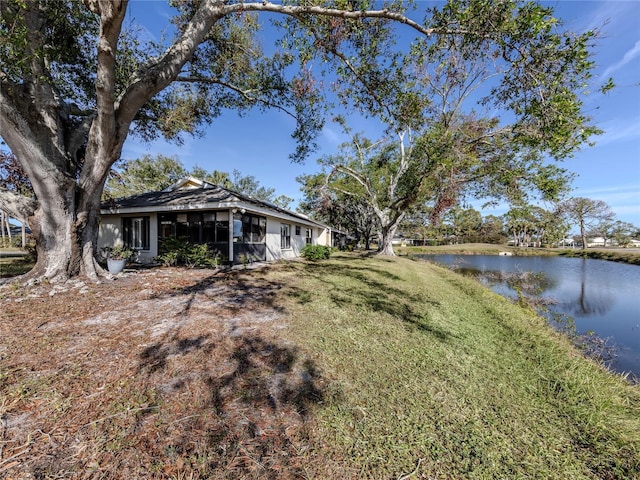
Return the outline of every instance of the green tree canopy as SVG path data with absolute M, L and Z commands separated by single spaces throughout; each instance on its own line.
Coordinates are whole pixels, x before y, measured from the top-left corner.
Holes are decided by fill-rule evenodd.
M 562 202 L 559 206 L 559 211 L 563 213 L 570 222 L 579 226 L 583 249 L 587 249 L 587 230 L 594 227 L 600 223 L 613 221 L 615 214 L 610 207 L 605 201 L 579 197 L 573 197 Z
M 593 34 L 575 35 L 561 30 L 549 10 L 533 2 L 456 0 L 434 6 L 416 3 L 424 11 L 403 15 L 405 2 L 391 1 L 376 9 L 377 2 L 336 0 L 332 3 L 309 1 L 285 3 L 206 0 L 173 0 L 173 28 L 165 39 L 147 41 L 126 19 L 127 0 L 7 0 L 0 3 L 0 117 L 2 137 L 32 183 L 35 197 L 26 197 L 7 189 L 0 189 L 0 207 L 27 221 L 36 239 L 39 260 L 30 275 L 58 282 L 80 273 L 96 279 L 102 271 L 95 258 L 101 194 L 110 169 L 120 159 L 124 142 L 132 134 L 146 140 L 162 137 L 179 142 L 183 134 L 197 134 L 228 110 L 245 114 L 253 109 L 278 109 L 295 119 L 294 137 L 298 145 L 291 158 L 299 161 L 315 149 L 315 138 L 323 124 L 325 84 L 335 85 L 339 101 L 351 110 L 378 117 L 396 132 L 430 132 L 432 144 L 440 135 L 448 152 L 443 169 L 455 173 L 455 163 L 489 147 L 509 145 L 518 154 L 523 149 L 548 152 L 559 157 L 569 154 L 593 132 L 578 97 L 588 81 L 591 65 L 587 46 Z M 455 108 L 455 98 L 468 97 L 478 79 L 493 78 L 480 105 L 509 109 L 515 121 L 503 124 L 482 113 L 471 123 L 472 113 Z M 266 56 L 257 38 L 261 13 L 281 18 L 282 43 Z M 417 36 L 407 56 L 406 39 L 398 43 L 392 22 Z M 455 175 L 450 185 L 456 187 L 462 180 Z M 320 79 L 323 67 L 327 70 L 326 84 Z M 496 166 L 496 174 L 506 175 L 505 170 Z M 423 22 L 413 21 L 423 13 Z M 432 100 L 434 90 L 441 94 Z
M 160 154 L 155 156 L 145 155 L 138 159 L 120 161 L 115 165 L 105 187 L 105 192 L 109 197 L 117 198 L 140 194 L 145 192 L 162 190 L 188 175 L 187 171 L 177 157 L 170 157 Z
M 325 174 L 303 175 L 297 178 L 303 193 L 303 199 L 300 203 L 298 209 L 302 212 L 341 231 L 350 233 L 358 244 L 363 244 L 365 248 L 369 250 L 372 237 L 378 233 L 375 213 L 369 204 L 356 196 L 340 188 L 327 188 Z
M 392 35 L 392 25 L 358 29 L 356 25 L 319 18 L 310 19 L 288 37 L 287 44 L 298 48 L 308 60 L 320 58 L 328 68 L 345 75 L 345 81 L 331 84 L 346 112 L 376 117 L 385 128 L 385 135 L 374 139 L 352 134 L 346 120 L 338 119 L 352 137 L 351 143 L 343 145 L 339 153 L 321 158 L 329 187 L 338 189 L 346 176 L 353 178 L 351 194 L 367 202 L 376 213 L 381 240 L 380 253 L 393 255 L 391 240 L 398 226 L 418 203 L 430 205 L 434 223 L 448 209 L 467 198 L 500 198 L 512 202 L 526 202 L 532 194 L 544 199 L 555 199 L 568 190 L 571 174 L 548 159 L 559 160 L 571 155 L 597 131 L 582 108 L 593 66 L 589 51 L 595 32 L 579 34 L 563 30 L 551 9 L 532 2 L 449 1 L 445 5 L 428 8 L 424 24 L 435 32 L 448 31 L 449 35 L 434 35 L 416 39 L 408 53 L 394 50 L 389 42 L 379 41 Z M 337 52 L 347 39 L 347 34 L 355 40 L 350 54 Z M 333 42 L 317 42 L 328 33 L 334 38 Z

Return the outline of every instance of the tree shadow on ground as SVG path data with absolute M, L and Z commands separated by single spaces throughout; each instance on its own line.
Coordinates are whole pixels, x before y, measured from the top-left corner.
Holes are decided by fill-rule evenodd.
M 210 404 L 218 412 L 224 412 L 224 399 L 232 391 L 241 392 L 239 399 L 243 404 L 250 404 L 275 412 L 292 405 L 301 417 L 308 415 L 310 406 L 322 402 L 323 393 L 316 383 L 320 377 L 317 370 L 309 359 L 304 361 L 297 367 L 298 355 L 297 349 L 286 346 L 280 346 L 256 336 L 240 338 L 235 343 L 235 349 L 231 356 L 236 365 L 235 369 L 226 375 L 208 378 L 207 383 L 210 389 Z
M 328 286 L 330 292 L 329 296 L 337 307 L 346 308 L 351 306 L 360 305 L 377 312 L 383 312 L 404 322 L 408 328 L 416 329 L 430 334 L 442 341 L 449 341 L 454 334 L 434 325 L 425 313 L 418 311 L 420 306 L 428 304 L 434 308 L 440 308 L 440 303 L 422 296 L 408 293 L 402 289 L 391 286 L 383 280 L 401 280 L 398 276 L 381 269 L 360 265 L 361 258 L 355 256 L 353 261 L 346 261 L 339 264 L 321 263 L 308 264 L 306 267 L 309 273 Z M 300 303 L 306 303 L 312 294 L 297 288 L 288 293 L 297 298 Z M 331 279 L 340 276 L 354 280 L 347 285 L 339 284 L 337 280 Z
M 212 346 L 205 345 L 205 341 L 211 336 L 207 334 L 198 336 L 193 338 L 185 338 L 177 339 L 167 344 L 157 343 L 145 348 L 139 356 L 139 360 L 138 371 L 146 371 L 150 373 L 164 369 L 167 364 L 167 357 L 174 355 L 184 355 L 196 349 L 202 349 L 209 352 Z
M 215 343 L 210 336 L 199 336 L 153 345 L 140 352 L 138 371 L 146 371 L 155 378 L 164 380 L 176 369 L 173 361 L 193 366 L 190 379 L 173 382 L 170 396 L 175 399 L 184 395 L 190 404 L 185 411 L 185 405 L 173 408 L 182 410 L 182 418 L 163 424 L 165 435 L 162 440 L 149 446 L 160 459 L 168 454 L 176 458 L 196 460 L 200 471 L 206 471 L 213 478 L 300 478 L 304 476 L 305 465 L 299 453 L 307 448 L 309 433 L 314 420 L 314 406 L 324 403 L 326 383 L 313 362 L 302 355 L 296 347 L 269 340 L 255 334 L 221 339 Z M 186 358 L 197 353 L 197 361 Z
M 181 310 L 178 314 L 187 315 L 201 301 L 215 301 L 216 308 L 245 309 L 267 308 L 282 313 L 282 309 L 274 302 L 277 292 L 283 288 L 283 283 L 278 281 L 270 281 L 247 272 L 233 271 L 231 272 L 218 272 L 181 287 L 152 295 L 151 300 L 177 299 L 181 305 Z

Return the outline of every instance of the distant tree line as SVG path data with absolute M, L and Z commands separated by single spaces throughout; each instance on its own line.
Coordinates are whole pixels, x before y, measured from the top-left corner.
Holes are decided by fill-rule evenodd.
M 640 227 L 617 219 L 609 206 L 604 201 L 578 197 L 549 204 L 550 209 L 521 202 L 514 204 L 503 216 L 483 215 L 476 209 L 455 204 L 438 213 L 437 217 L 433 214 L 434 205 L 423 204 L 414 206 L 404 217 L 397 230 L 396 240 L 403 240 L 412 244 L 433 245 L 471 243 L 512 244 L 516 246 L 530 246 L 539 247 L 572 244 L 587 248 L 589 239 L 600 237 L 603 245 L 627 246 L 635 239 L 640 240 Z M 346 192 L 335 188 L 326 189 L 325 176 L 318 174 L 298 177 L 304 197 L 299 206 L 302 212 L 351 234 L 353 241 L 364 248 L 369 249 L 372 241 L 377 241 L 378 218 L 366 201 L 360 200 Z M 575 238 L 570 236 L 573 228 L 579 231 Z

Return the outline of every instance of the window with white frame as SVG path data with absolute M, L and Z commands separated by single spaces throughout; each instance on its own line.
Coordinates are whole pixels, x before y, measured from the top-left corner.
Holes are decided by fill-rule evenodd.
M 123 243 L 130 248 L 138 250 L 148 250 L 150 247 L 149 243 L 150 233 L 150 226 L 149 216 L 145 216 L 143 217 L 126 217 L 122 219 L 123 233 Z
M 301 227 L 300 225 L 296 225 L 295 228 L 295 234 L 296 236 L 300 236 L 301 234 Z
M 281 224 L 281 248 L 283 249 L 287 249 L 291 248 L 291 226 L 287 224 Z
M 307 244 L 311 245 L 312 243 L 313 238 L 312 233 L 312 229 L 310 228 L 306 228 L 306 237 L 305 239 Z

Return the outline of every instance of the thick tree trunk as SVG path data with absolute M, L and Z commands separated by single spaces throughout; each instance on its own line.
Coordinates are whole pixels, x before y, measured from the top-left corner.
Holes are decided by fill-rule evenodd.
M 393 235 L 389 235 L 383 234 L 381 238 L 381 241 L 378 248 L 378 254 L 380 255 L 395 256 L 395 252 L 394 252 L 392 243 Z
M 395 256 L 392 242 L 400 222 L 401 218 L 399 218 L 394 221 L 388 224 L 383 224 L 380 233 L 380 239 L 377 253 L 380 255 Z
M 55 191 L 50 191 L 47 201 L 39 202 L 38 208 L 29 219 L 29 224 L 36 242 L 37 260 L 35 267 L 24 276 L 24 280 L 33 282 L 45 279 L 53 283 L 62 282 L 76 276 L 83 276 L 95 282 L 103 271 L 95 259 L 99 222 L 99 197 L 83 201 L 79 201 L 76 185 L 72 180 L 65 189 L 61 186 Z M 77 203 L 84 206 L 81 208 L 76 207 Z

